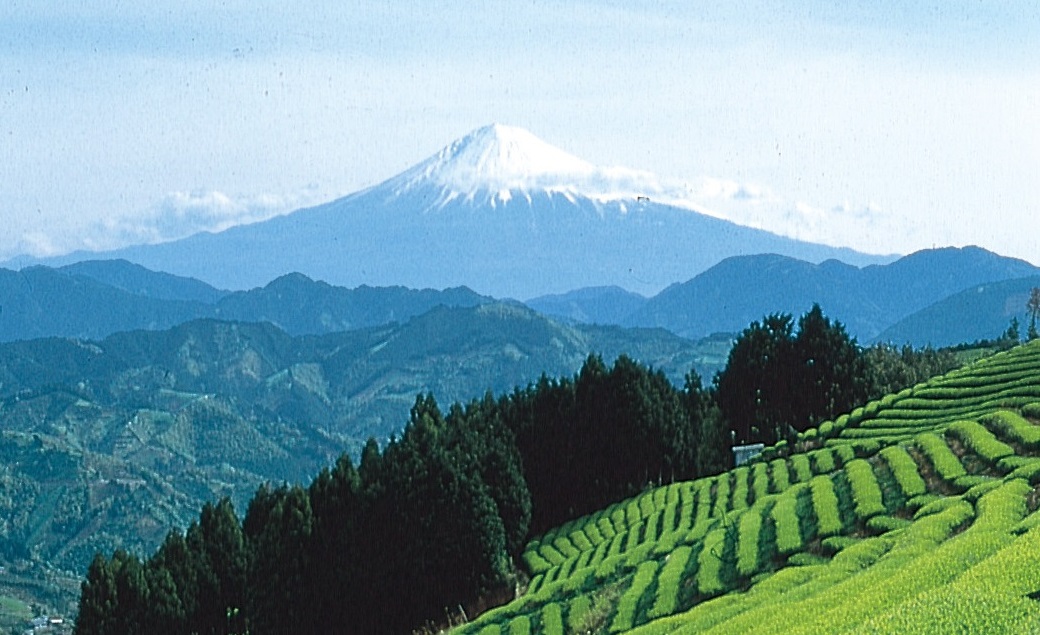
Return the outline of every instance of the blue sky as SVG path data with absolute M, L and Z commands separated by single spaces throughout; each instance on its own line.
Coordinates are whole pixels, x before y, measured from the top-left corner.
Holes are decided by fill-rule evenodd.
M 755 192 L 752 198 L 705 194 L 705 204 L 738 221 L 799 237 L 881 253 L 906 252 L 935 245 L 976 244 L 1040 264 L 1040 8 L 1031 2 L 879 2 L 852 8 L 829 2 L 730 2 L 707 8 L 694 3 L 514 2 L 445 3 L 85 2 L 75 7 L 14 0 L 0 9 L 0 214 L 7 229 L 0 236 L 0 258 L 28 251 L 38 255 L 172 237 L 258 219 L 345 195 L 394 175 L 475 128 L 493 122 L 517 125 L 592 163 L 642 169 L 676 180 L 709 178 L 742 186 L 719 191 Z

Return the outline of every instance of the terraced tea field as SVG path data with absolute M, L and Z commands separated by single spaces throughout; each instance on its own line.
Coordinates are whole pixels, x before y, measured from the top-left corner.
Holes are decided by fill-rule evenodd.
M 1033 342 L 869 404 L 801 436 L 796 444 L 779 443 L 752 463 L 714 477 L 660 487 L 564 525 L 529 543 L 523 558 L 532 578 L 523 596 L 457 629 L 458 633 L 485 635 L 637 632 L 645 635 L 667 633 L 1040 633 L 1040 514 L 1034 513 L 1040 505 L 1040 342 Z

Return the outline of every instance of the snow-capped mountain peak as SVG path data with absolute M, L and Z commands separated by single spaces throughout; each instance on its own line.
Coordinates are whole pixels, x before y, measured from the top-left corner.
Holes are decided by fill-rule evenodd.
M 515 199 L 530 201 L 534 197 L 560 194 L 568 198 L 583 197 L 597 202 L 647 199 L 651 196 L 685 207 L 694 207 L 690 191 L 681 185 L 664 184 L 651 173 L 621 168 L 605 168 L 596 166 L 547 143 L 523 128 L 493 124 L 471 132 L 405 172 L 376 187 L 389 190 L 394 198 L 421 190 L 431 209 L 441 207 L 454 200 L 495 207 Z M 429 196 L 430 187 L 435 191 L 434 197 Z
M 425 174 L 446 184 L 469 185 L 524 185 L 532 179 L 548 175 L 561 176 L 578 176 L 585 175 L 594 170 L 594 166 L 566 152 L 543 141 L 525 129 L 497 124 L 493 124 L 477 130 L 456 141 L 422 164 Z

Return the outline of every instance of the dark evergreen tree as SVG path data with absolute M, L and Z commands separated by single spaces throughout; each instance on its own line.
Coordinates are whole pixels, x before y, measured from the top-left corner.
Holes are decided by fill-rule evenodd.
M 770 445 L 847 411 L 865 399 L 869 389 L 862 353 L 855 340 L 848 335 L 843 325 L 827 319 L 817 304 L 798 320 L 798 332 L 794 333 L 791 315 L 774 314 L 752 324 L 740 334 L 730 352 L 726 368 L 717 377 L 716 382 L 719 407 L 738 444 L 761 442 Z
M 1000 339 L 1004 346 L 1009 347 L 1019 344 L 1021 338 L 1020 331 L 1020 325 L 1017 317 L 1012 317 L 1010 321 L 1007 329 L 1003 334 Z
M 699 375 L 692 371 L 686 375 L 682 395 L 691 441 L 695 445 L 693 457 L 694 464 L 693 472 L 697 477 L 720 473 L 732 467 L 732 456 L 729 430 L 719 411 L 714 394 L 704 389 Z
M 260 635 L 319 629 L 322 625 L 316 622 L 305 599 L 312 567 L 310 544 L 313 528 L 313 516 L 308 493 L 298 486 L 290 487 L 284 486 L 274 490 L 265 485 L 260 488 L 252 499 L 243 523 L 243 535 L 249 547 L 249 556 L 245 606 L 248 610 L 250 632 Z
M 96 554 L 89 567 L 86 578 L 82 585 L 75 631 L 80 635 L 103 635 L 116 632 L 117 612 L 119 608 L 116 590 L 115 575 L 106 558 L 101 554 Z
M 353 618 L 353 605 L 348 600 L 358 597 L 359 587 L 364 584 L 360 558 L 367 548 L 361 540 L 360 528 L 367 506 L 362 489 L 361 478 L 347 455 L 343 455 L 331 470 L 325 469 L 315 478 L 308 491 L 314 519 L 308 557 L 315 565 L 309 573 L 300 604 L 311 614 L 339 624 L 349 623 Z
M 867 393 L 866 367 L 856 340 L 850 337 L 840 322 L 832 322 L 824 316 L 819 304 L 814 304 L 811 310 L 798 320 L 798 335 L 794 339 L 794 357 L 792 361 L 793 389 L 789 397 L 792 403 L 792 419 L 790 423 L 796 430 L 801 431 L 833 418 L 865 402 Z
M 183 535 L 176 531 L 171 531 L 155 554 L 148 562 L 149 570 L 154 571 L 150 578 L 158 579 L 160 588 L 165 588 L 167 577 L 172 586 L 166 593 L 167 597 L 158 605 L 166 615 L 164 630 L 169 633 L 182 633 L 188 631 L 188 623 L 198 611 L 198 599 L 199 591 L 198 578 L 199 560 L 198 555 L 189 551 Z
M 240 524 L 229 498 L 224 498 L 215 505 L 208 503 L 203 507 L 198 524 L 189 527 L 185 540 L 192 559 L 196 564 L 197 585 L 196 610 L 189 622 L 189 628 L 201 634 L 213 635 L 244 630 L 242 622 L 245 616 L 241 611 L 245 606 L 244 587 L 247 564 L 247 555 Z
M 794 349 L 792 317 L 788 314 L 773 314 L 764 318 L 762 322 L 754 322 L 738 336 L 729 354 L 726 367 L 716 378 L 716 393 L 720 409 L 733 433 L 735 444 L 760 443 L 772 444 L 787 436 L 794 418 L 790 399 L 796 383 L 792 371 L 798 372 L 791 364 Z

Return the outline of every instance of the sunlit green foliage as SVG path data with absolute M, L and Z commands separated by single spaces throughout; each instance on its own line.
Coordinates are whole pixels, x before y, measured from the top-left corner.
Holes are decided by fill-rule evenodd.
M 832 479 L 827 476 L 817 476 L 810 481 L 810 485 L 813 507 L 818 523 L 817 527 L 819 535 L 823 537 L 837 534 L 842 531 L 843 525 L 838 507 L 838 500 L 835 494 Z
M 649 561 L 643 563 L 637 568 L 630 587 L 621 598 L 610 631 L 617 633 L 628 631 L 632 628 L 636 610 L 640 601 L 647 589 L 654 580 L 659 565 L 657 561 Z
M 922 452 L 931 462 L 935 470 L 943 481 L 951 481 L 965 474 L 964 467 L 943 439 L 935 433 L 927 432 L 915 437 L 915 443 Z
M 908 499 L 926 492 L 926 485 L 919 473 L 917 464 L 902 446 L 889 446 L 880 451 L 880 455 L 887 463 L 904 496 Z
M 1014 454 L 1014 450 L 1006 444 L 996 439 L 992 433 L 976 421 L 959 421 L 947 427 L 947 434 L 956 438 L 971 450 L 990 463 L 994 463 L 1001 458 Z
M 771 515 L 774 521 L 776 529 L 776 545 L 778 552 L 782 555 L 788 555 L 800 550 L 803 546 L 798 510 L 798 497 L 807 490 L 804 484 L 795 487 L 778 497 L 771 511 Z

